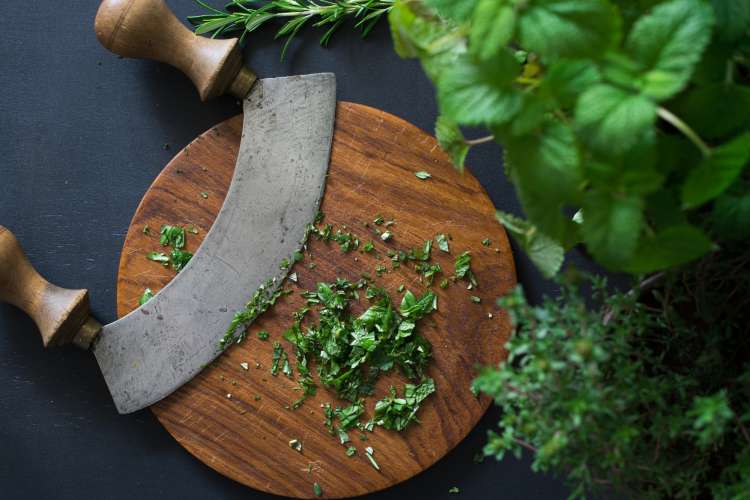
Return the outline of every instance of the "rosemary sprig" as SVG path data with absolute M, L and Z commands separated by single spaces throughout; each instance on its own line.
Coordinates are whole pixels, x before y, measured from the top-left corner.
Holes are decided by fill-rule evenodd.
M 328 26 L 320 41 L 321 45 L 327 45 L 332 35 L 348 16 L 358 20 L 355 26 L 361 29 L 363 38 L 369 33 L 381 17 L 391 9 L 395 0 L 270 0 L 263 2 L 255 0 L 233 0 L 220 10 L 209 5 L 202 0 L 195 0 L 197 4 L 208 10 L 207 14 L 189 16 L 188 20 L 195 28 L 196 34 L 209 34 L 213 37 L 241 33 L 240 39 L 243 43 L 247 35 L 270 21 L 276 19 L 284 21 L 275 38 L 287 37 L 280 56 L 283 59 L 290 42 L 303 26 L 309 23 L 315 27 Z

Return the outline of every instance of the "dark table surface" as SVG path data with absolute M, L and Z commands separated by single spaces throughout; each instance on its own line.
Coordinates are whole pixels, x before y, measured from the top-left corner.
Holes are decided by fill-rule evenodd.
M 119 254 L 131 216 L 145 191 L 174 153 L 212 125 L 242 111 L 230 97 L 201 104 L 190 82 L 174 69 L 149 62 L 119 59 L 99 46 L 93 32 L 93 19 L 99 1 L 34 2 L 11 0 L 3 3 L 0 47 L 0 221 L 18 236 L 34 265 L 49 280 L 63 287 L 90 289 L 93 313 L 105 323 L 115 319 L 115 283 Z M 33 322 L 12 306 L 0 304 L 0 498 L 29 498 L 259 498 L 267 496 L 218 475 L 182 449 L 147 410 L 126 416 L 118 416 L 92 354 L 67 348 L 44 351 Z M 385 19 L 365 41 L 345 24 L 326 50 L 316 46 L 320 31 L 305 31 L 292 46 L 285 61 L 279 61 L 280 46 L 269 29 L 249 38 L 245 57 L 261 77 L 329 71 L 337 73 L 338 98 L 378 107 L 431 131 L 437 113 L 433 90 L 416 61 L 401 61 L 393 51 Z M 531 472 L 529 456 L 474 464 L 472 458 L 482 447 L 486 433 L 500 418 L 492 408 L 468 438 L 436 465 L 411 480 L 377 494 L 376 498 L 445 498 L 453 485 L 461 488 L 460 498 L 562 498 L 568 493 L 556 479 Z M 512 188 L 502 174 L 500 148 L 486 147 L 471 153 L 468 163 L 499 209 L 519 212 Z M 521 255 L 517 256 L 519 279 L 533 299 L 552 289 Z M 199 11 L 191 0 L 168 1 L 181 18 Z

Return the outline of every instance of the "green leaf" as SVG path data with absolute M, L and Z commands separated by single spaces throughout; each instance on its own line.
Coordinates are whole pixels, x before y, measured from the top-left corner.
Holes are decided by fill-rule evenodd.
M 680 225 L 666 228 L 654 236 L 643 239 L 630 262 L 623 268 L 627 271 L 636 274 L 649 273 L 686 263 L 698 258 L 712 250 L 713 245 L 710 239 L 698 228 L 688 225 Z
M 463 171 L 466 157 L 470 148 L 457 124 L 448 117 L 444 115 L 440 115 L 437 120 L 436 125 L 436 136 L 441 147 L 450 157 L 454 165 L 459 171 Z
M 145 257 L 149 260 L 155 261 L 156 262 L 165 263 L 165 264 L 169 262 L 169 258 L 167 255 L 162 252 L 148 252 Z
M 620 269 L 630 260 L 636 249 L 643 224 L 643 210 L 641 198 L 633 196 L 628 197 L 600 191 L 592 191 L 584 197 L 583 206 L 584 220 L 582 226 L 582 234 L 587 247 L 599 262 L 612 269 Z
M 548 122 L 540 132 L 508 140 L 505 145 L 506 164 L 511 178 L 515 184 L 525 212 L 533 224 L 537 225 L 545 234 L 564 244 L 570 240 L 570 233 L 574 230 L 572 222 L 560 212 L 566 204 L 574 205 L 580 198 L 581 170 L 578 146 L 573 133 L 569 126 L 558 122 Z
M 435 240 L 439 249 L 443 252 L 448 253 L 450 252 L 448 237 L 444 234 L 438 234 L 435 236 Z
M 486 60 L 496 56 L 500 50 L 507 46 L 513 37 L 517 18 L 515 6 L 509 2 L 494 0 L 479 0 L 473 14 L 469 42 L 470 50 L 481 60 Z
M 601 81 L 601 76 L 596 65 L 591 60 L 561 60 L 551 65 L 542 83 L 542 90 L 556 100 L 564 108 L 573 108 L 580 94 L 593 85 Z
M 457 34 L 453 33 L 453 27 L 435 17 L 429 12 L 417 5 L 397 2 L 389 12 L 389 19 L 395 52 L 402 58 L 430 57 L 449 51 L 458 39 Z
M 431 178 L 432 177 L 430 173 L 425 171 L 420 171 L 415 173 L 415 176 L 421 180 L 426 180 Z
M 139 300 L 139 305 L 141 306 L 143 305 L 151 299 L 154 295 L 151 289 L 150 288 L 146 288 L 143 293 Z
M 622 154 L 635 145 L 641 136 L 653 126 L 656 119 L 656 107 L 653 102 L 641 95 L 636 95 L 607 84 L 600 84 L 590 88 L 581 95 L 576 106 L 575 123 L 582 139 L 594 150 L 602 154 Z
M 473 11 L 479 0 L 463 0 L 459 1 L 453 0 L 424 0 L 424 4 L 432 8 L 440 15 L 448 19 L 450 19 L 459 23 L 466 21 L 470 18 Z
M 748 87 L 721 82 L 708 85 L 697 86 L 683 94 L 674 105 L 674 112 L 693 128 L 698 135 L 705 139 L 716 140 L 736 134 L 750 125 L 750 91 Z
M 532 94 L 526 93 L 523 97 L 522 105 L 517 115 L 511 124 L 511 133 L 516 136 L 528 134 L 542 126 L 547 119 L 548 114 L 553 107 L 554 102 L 547 98 L 539 96 L 538 94 Z
M 750 133 L 746 132 L 717 148 L 713 150 L 711 156 L 707 158 L 697 167 L 691 170 L 682 188 L 682 203 L 684 208 L 694 208 L 716 197 L 729 187 L 739 175 L 750 158 Z
M 444 72 L 437 82 L 438 88 L 438 99 L 441 112 L 459 124 L 468 125 L 497 125 L 510 121 L 520 108 L 522 97 L 520 92 L 514 89 L 511 84 L 520 71 L 520 66 L 512 54 L 504 49 L 493 60 L 480 63 L 471 61 L 468 56 L 460 57 L 452 64 L 444 68 Z
M 711 0 L 716 20 L 716 33 L 719 39 L 727 41 L 735 41 L 739 39 L 750 31 L 750 3 L 746 0 Z
M 498 211 L 495 216 L 511 234 L 520 246 L 546 278 L 550 278 L 557 274 L 564 260 L 564 250 L 561 245 L 542 233 L 529 222 L 507 213 Z
M 727 240 L 738 241 L 750 239 L 750 192 L 741 194 L 726 193 L 716 199 L 713 205 L 711 216 L 715 233 L 721 238 Z
M 658 5 L 636 22 L 629 34 L 626 44 L 626 49 L 642 67 L 643 71 L 640 87 L 645 94 L 657 100 L 664 100 L 678 93 L 687 83 L 704 50 L 710 41 L 713 22 L 712 8 L 701 0 L 672 0 Z
M 560 58 L 595 57 L 605 52 L 619 39 L 621 22 L 617 10 L 606 0 L 530 0 L 520 14 L 519 27 L 519 36 L 522 47 L 540 55 L 543 60 L 548 61 Z

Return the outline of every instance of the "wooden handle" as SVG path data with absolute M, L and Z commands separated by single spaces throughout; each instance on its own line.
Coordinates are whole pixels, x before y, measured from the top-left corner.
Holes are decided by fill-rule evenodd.
M 245 98 L 256 79 L 255 75 L 243 65 L 238 39 L 217 40 L 197 36 L 179 21 L 163 0 L 104 0 L 100 5 L 95 21 L 96 35 L 101 44 L 109 50 L 124 57 L 151 59 L 169 64 L 179 69 L 191 79 L 198 90 L 202 101 L 227 93 L 239 98 Z
M 90 317 L 88 294 L 87 290 L 71 290 L 58 287 L 49 283 L 33 268 L 14 235 L 6 227 L 0 226 L 0 301 L 8 302 L 18 307 L 31 316 L 38 326 L 45 347 L 73 343 L 82 348 L 87 349 L 101 329 L 101 325 Z

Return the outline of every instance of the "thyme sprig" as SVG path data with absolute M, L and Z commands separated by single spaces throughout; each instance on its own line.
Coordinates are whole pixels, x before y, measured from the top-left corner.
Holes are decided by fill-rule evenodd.
M 232 0 L 221 10 L 213 7 L 201 0 L 195 0 L 197 4 L 208 10 L 207 14 L 189 16 L 188 20 L 195 28 L 196 34 L 209 34 L 213 37 L 240 33 L 240 39 L 243 43 L 247 35 L 272 20 L 281 20 L 283 24 L 276 34 L 276 38 L 287 37 L 280 56 L 283 59 L 290 42 L 303 26 L 309 23 L 315 27 L 328 27 L 320 41 L 321 45 L 326 46 L 333 34 L 349 16 L 357 20 L 355 27 L 361 29 L 363 38 L 369 33 L 382 16 L 391 10 L 395 0 L 272 0 L 264 2 L 253 0 Z

